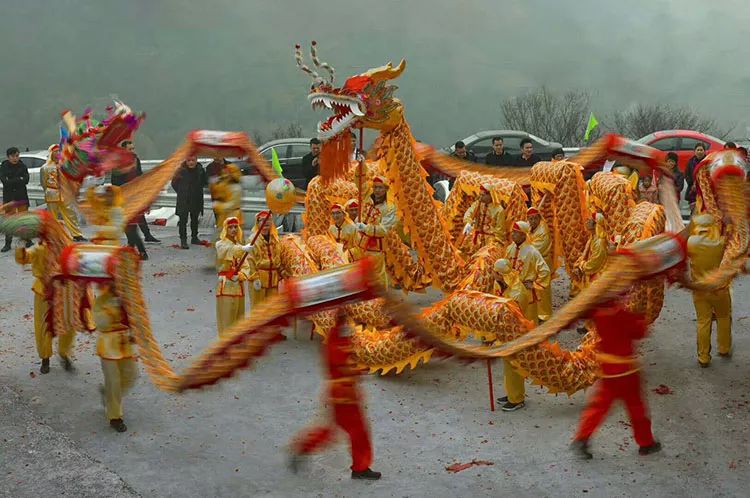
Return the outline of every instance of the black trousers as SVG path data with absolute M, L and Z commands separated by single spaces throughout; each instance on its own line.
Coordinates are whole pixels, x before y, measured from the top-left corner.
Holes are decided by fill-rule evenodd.
M 187 240 L 187 225 L 188 217 L 190 218 L 191 238 L 198 238 L 198 230 L 200 211 L 191 211 L 189 212 L 178 215 L 179 217 L 178 225 L 180 240 Z
M 146 249 L 144 243 L 140 236 L 138 232 L 138 225 L 134 224 L 126 225 L 125 234 L 127 238 L 128 245 L 131 247 L 135 247 L 139 252 L 141 254 L 146 254 Z
M 148 223 L 147 223 L 144 215 L 141 215 L 138 220 L 138 225 L 140 229 L 144 236 L 144 237 L 148 238 L 152 237 Z

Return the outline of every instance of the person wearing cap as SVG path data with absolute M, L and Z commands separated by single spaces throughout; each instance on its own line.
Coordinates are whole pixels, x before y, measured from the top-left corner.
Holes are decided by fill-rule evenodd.
M 732 307 L 730 285 L 728 282 L 722 289 L 709 291 L 693 290 L 693 299 L 697 320 L 697 347 L 698 361 L 701 367 L 705 368 L 710 365 L 711 357 L 711 338 L 712 320 L 714 315 L 717 323 L 717 341 L 719 356 L 726 358 L 730 358 L 732 350 L 731 321 L 732 317 Z M 721 234 L 719 225 L 714 217 L 709 213 L 694 216 L 692 223 L 692 234 L 688 239 L 687 245 L 691 276 L 692 280 L 700 280 L 719 266 L 723 257 L 726 241 Z
M 530 226 L 526 221 L 518 221 L 513 224 L 511 235 L 512 242 L 506 250 L 505 258 L 510 266 L 509 272 L 516 272 L 518 281 L 523 287 L 523 291 L 515 284 L 515 293 L 522 292 L 523 296 L 516 299 L 525 317 L 535 325 L 538 323 L 538 315 L 537 306 L 539 299 L 539 292 L 550 285 L 550 270 L 539 251 L 529 242 Z M 506 364 L 504 368 L 506 383 L 506 397 L 498 399 L 502 406 L 503 411 L 514 411 L 524 407 L 525 390 L 523 378 L 514 370 L 510 364 Z
M 329 226 L 329 234 L 336 244 L 340 244 L 342 250 L 349 262 L 353 262 L 359 259 L 359 251 L 357 251 L 356 242 L 357 229 L 355 224 L 340 204 L 333 204 L 331 208 L 332 217 L 334 223 Z
M 359 219 L 359 202 L 355 199 L 349 199 L 344 205 L 344 209 L 351 220 L 356 223 Z
M 233 217 L 237 218 L 241 227 L 243 220 L 241 206 L 242 198 L 241 171 L 237 165 L 233 163 L 225 164 L 220 177 L 210 188 L 211 195 L 213 200 L 212 206 L 216 216 L 216 226 L 220 228 L 224 226 L 224 222 L 226 218 Z
M 255 240 L 249 251 L 248 257 L 250 272 L 249 282 L 252 287 L 250 291 L 251 308 L 256 306 L 270 296 L 277 292 L 280 279 L 281 257 L 281 245 L 272 214 L 268 211 L 260 211 L 255 218 L 255 225 L 246 242 L 250 243 Z M 260 235 L 255 239 L 255 234 L 260 230 Z
M 76 242 L 86 241 L 81 232 L 76 214 L 64 201 L 61 190 L 61 177 L 59 159 L 59 145 L 55 144 L 48 147 L 49 155 L 46 164 L 40 168 L 40 182 L 44 192 L 45 201 L 48 209 L 53 216 L 57 219 L 61 218 L 68 231 Z
M 582 281 L 582 287 L 585 288 L 594 280 L 604 267 L 607 261 L 608 249 L 608 239 L 604 227 L 604 214 L 597 212 L 592 214 L 592 217 L 586 221 L 586 227 L 589 232 L 589 238 L 580 257 L 573 267 L 573 271 L 578 279 Z
M 556 269 L 553 254 L 553 243 L 549 228 L 546 222 L 537 208 L 533 206 L 527 210 L 527 217 L 530 228 L 530 242 L 541 254 L 551 273 L 553 275 Z M 549 319 L 552 313 L 552 295 L 551 284 L 539 290 L 538 294 L 539 300 L 537 304 L 538 317 L 540 321 L 545 321 Z
M 364 202 L 362 208 L 362 220 L 356 224 L 359 235 L 358 247 L 363 251 L 363 256 L 372 257 L 375 263 L 374 272 L 380 282 L 387 285 L 387 277 L 383 252 L 384 248 L 383 240 L 388 232 L 394 228 L 397 222 L 395 205 L 387 200 L 387 196 L 389 188 L 389 182 L 385 176 L 377 175 L 372 179 L 372 193 Z
M 474 201 L 464 215 L 464 224 L 462 250 L 468 254 L 472 254 L 482 247 L 493 242 L 502 247 L 507 243 L 506 222 L 505 208 L 502 202 L 497 197 L 497 192 L 489 184 L 480 186 L 480 197 Z
M 662 447 L 660 443 L 654 439 L 651 424 L 642 390 L 640 367 L 637 357 L 635 342 L 644 339 L 648 330 L 644 316 L 627 309 L 616 299 L 601 304 L 589 316 L 595 327 L 600 338 L 596 345 L 596 358 L 600 365 L 599 379 L 595 384 L 582 412 L 579 424 L 571 447 L 580 458 L 588 460 L 594 458 L 589 449 L 589 440 L 604 420 L 614 400 L 622 400 L 626 408 L 635 440 L 639 447 L 639 454 L 644 456 L 660 451 Z
M 534 311 L 530 306 L 531 294 L 520 278 L 519 272 L 513 269 L 509 260 L 504 258 L 496 261 L 494 265 L 494 275 L 493 294 L 512 300 L 528 320 L 535 321 Z M 521 408 L 525 405 L 525 389 L 524 378 L 514 369 L 509 360 L 504 359 L 503 373 L 506 396 L 497 399 L 503 411 L 514 411 Z
M 216 297 L 216 313 L 218 334 L 221 338 L 225 331 L 235 322 L 243 317 L 245 313 L 245 300 L 244 281 L 249 280 L 251 273 L 248 258 L 244 258 L 245 253 L 249 252 L 252 248 L 251 244 L 243 245 L 242 231 L 239 219 L 235 217 L 228 217 L 223 222 L 222 229 L 219 239 L 215 244 L 217 253 L 216 264 L 218 272 L 218 279 L 215 293 Z

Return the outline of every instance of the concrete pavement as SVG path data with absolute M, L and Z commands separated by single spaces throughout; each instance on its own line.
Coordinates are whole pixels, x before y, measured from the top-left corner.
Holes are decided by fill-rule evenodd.
M 0 393 L 0 496 L 35 497 L 56 492 L 44 483 L 57 484 L 71 496 L 407 496 L 567 496 L 585 494 L 589 496 L 745 496 L 750 466 L 750 340 L 747 333 L 749 279 L 734 284 L 734 323 L 735 355 L 729 362 L 716 357 L 710 369 L 698 369 L 695 358 L 695 321 L 690 295 L 684 290 L 668 290 L 665 307 L 643 347 L 645 372 L 655 434 L 664 445 L 663 453 L 639 458 L 622 408 L 617 406 L 593 441 L 594 461 L 580 462 L 567 449 L 585 396 L 547 395 L 542 388 L 529 386 L 527 408 L 513 413 L 489 412 L 485 364 L 464 365 L 453 361 L 436 361 L 398 376 L 363 378 L 375 448 L 374 469 L 385 473 L 379 482 L 351 482 L 348 473 L 349 459 L 346 441 L 311 460 L 308 468 L 296 477 L 287 471 L 285 447 L 293 434 L 318 416 L 320 383 L 319 340 L 309 341 L 307 327 L 300 331 L 299 337 L 279 344 L 253 368 L 203 391 L 172 395 L 157 391 L 143 372 L 137 386 L 125 401 L 126 434 L 113 433 L 104 419 L 96 387 L 103 381 L 92 337 L 81 335 L 76 344 L 78 372 L 67 375 L 53 359 L 51 374 L 40 376 L 33 343 L 31 273 L 18 268 L 9 252 L 0 256 L 0 385 L 7 386 Z M 154 228 L 154 234 L 165 242 L 149 247 L 150 260 L 144 263 L 143 273 L 152 323 L 165 355 L 179 370 L 215 337 L 214 274 L 203 270 L 212 260 L 210 248 L 175 249 L 176 229 Z M 445 466 L 474 459 L 492 461 L 492 466 L 473 467 L 455 474 L 446 472 Z M 502 395 L 502 366 L 495 365 L 496 396 Z M 651 390 L 663 383 L 673 394 L 657 395 Z M 576 341 L 573 332 L 560 339 L 565 345 Z M 556 303 L 563 295 L 557 283 Z M 433 292 L 421 301 L 438 297 Z

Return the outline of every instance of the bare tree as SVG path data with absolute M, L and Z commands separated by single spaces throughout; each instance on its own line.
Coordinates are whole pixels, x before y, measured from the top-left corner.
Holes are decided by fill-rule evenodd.
M 732 125 L 721 129 L 715 119 L 703 116 L 690 107 L 675 107 L 668 104 L 660 103 L 657 104 L 639 104 L 630 110 L 613 112 L 610 118 L 613 130 L 626 136 L 636 139 L 660 130 L 681 129 L 693 130 L 717 136 L 724 139 L 736 125 Z
M 544 86 L 534 91 L 522 96 L 506 99 L 501 103 L 504 125 L 512 129 L 521 130 L 541 137 L 545 139 L 557 141 L 566 146 L 583 145 L 585 132 L 590 112 L 590 93 L 584 90 L 572 90 L 560 95 L 553 93 Z M 592 134 L 590 140 L 597 138 L 600 130 L 596 129 Z
M 277 126 L 269 132 L 261 131 L 257 129 L 253 129 L 250 133 L 252 140 L 258 145 L 274 140 L 288 138 L 294 138 L 303 137 L 303 129 L 301 124 L 297 122 L 292 122 L 284 125 L 279 125 Z

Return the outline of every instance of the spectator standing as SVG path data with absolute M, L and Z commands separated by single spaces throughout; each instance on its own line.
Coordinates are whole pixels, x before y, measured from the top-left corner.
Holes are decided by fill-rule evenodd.
M 29 181 L 29 175 L 27 167 L 20 159 L 20 154 L 19 149 L 15 147 L 10 147 L 6 152 L 7 159 L 0 164 L 0 181 L 3 186 L 3 195 L 2 204 L 14 203 L 10 206 L 3 209 L 5 214 L 13 214 L 26 211 L 28 210 L 29 202 L 26 184 L 27 185 Z M 12 235 L 6 235 L 5 240 L 5 244 L 0 252 L 7 252 L 11 250 Z M 31 247 L 31 242 L 27 241 L 26 247 Z
M 305 180 L 304 189 L 306 190 L 309 183 L 319 172 L 319 157 L 321 149 L 321 141 L 315 137 L 310 140 L 310 152 L 303 157 L 302 162 L 302 173 Z
M 678 155 L 674 152 L 669 152 L 667 155 L 667 164 L 672 173 L 673 177 L 673 182 L 675 186 L 677 198 L 678 202 L 679 201 L 684 184 L 684 175 L 679 169 L 677 165 L 678 161 Z
M 514 166 L 526 167 L 530 167 L 532 166 L 541 160 L 537 155 L 533 153 L 533 141 L 528 138 L 523 138 L 520 143 L 521 150 L 521 154 L 513 163 Z
M 687 189 L 685 195 L 685 199 L 691 206 L 691 210 L 696 198 L 696 194 L 694 174 L 695 167 L 706 157 L 706 146 L 702 143 L 697 143 L 694 148 L 694 155 L 688 162 L 685 172 L 685 180 L 687 185 Z
M 640 184 L 638 188 L 640 200 L 650 202 L 655 204 L 659 204 L 659 193 L 658 188 L 651 175 L 644 175 L 640 180 Z
M 456 141 L 454 148 L 453 156 L 460 159 L 473 162 L 477 162 L 476 156 L 472 151 L 467 149 L 465 143 L 462 141 Z
M 134 219 L 129 221 L 125 228 L 125 234 L 127 238 L 128 246 L 136 248 L 139 252 L 140 256 L 142 260 L 148 260 L 148 255 L 143 241 L 138 233 L 139 216 Z M 134 152 L 135 162 L 133 166 L 130 170 L 124 172 L 120 171 L 113 171 L 111 177 L 111 184 L 115 186 L 122 186 L 133 180 L 142 174 L 140 160 Z M 131 141 L 123 141 L 120 146 L 132 152 L 135 149 Z
M 553 150 L 552 155 L 552 161 L 560 161 L 564 159 L 564 152 L 562 148 L 557 148 Z
M 510 155 L 505 152 L 504 145 L 502 137 L 494 137 L 492 140 L 492 151 L 486 156 L 485 161 L 487 165 L 500 166 L 505 166 L 510 164 Z
M 125 182 L 131 181 L 135 178 L 142 175 L 143 173 L 140 160 L 135 151 L 135 147 L 132 141 L 122 141 L 122 146 L 132 153 L 136 160 L 135 171 L 127 173 Z M 145 242 L 154 243 L 160 243 L 160 241 L 153 236 L 146 221 L 145 217 L 142 213 L 136 220 L 139 227 L 145 238 Z M 111 184 L 115 185 L 114 180 Z M 113 178 L 116 176 L 113 172 Z
M 189 249 L 187 242 L 187 222 L 189 216 L 191 231 L 191 244 L 201 244 L 198 234 L 199 217 L 203 215 L 204 210 L 203 197 L 203 188 L 208 184 L 206 172 L 195 156 L 189 156 L 179 169 L 173 178 L 171 184 L 177 195 L 176 204 L 176 213 L 179 217 L 178 228 L 182 249 Z

